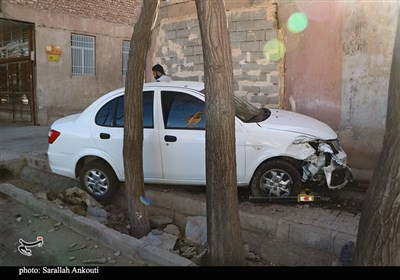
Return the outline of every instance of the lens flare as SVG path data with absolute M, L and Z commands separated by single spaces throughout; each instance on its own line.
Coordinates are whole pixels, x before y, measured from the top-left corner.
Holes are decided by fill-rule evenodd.
M 305 30 L 308 24 L 308 20 L 306 15 L 305 14 L 300 12 L 296 12 L 289 17 L 287 24 L 288 30 L 293 33 L 299 33 Z
M 145 197 L 146 196 L 141 195 L 140 198 L 140 200 L 144 205 L 149 206 L 150 204 L 150 200 Z
M 277 39 L 273 39 L 273 40 L 268 41 L 264 46 L 263 50 L 265 58 L 269 61 L 277 61 L 284 57 L 285 49 L 283 42 Z

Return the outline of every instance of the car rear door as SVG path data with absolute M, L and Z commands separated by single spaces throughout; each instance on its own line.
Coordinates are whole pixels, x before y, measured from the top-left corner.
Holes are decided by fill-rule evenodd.
M 122 95 L 104 103 L 98 111 L 94 118 L 94 124 L 91 130 L 92 136 L 95 141 L 97 146 L 101 151 L 105 160 L 107 160 L 113 166 L 120 177 L 125 178 L 124 174 L 123 153 L 123 137 L 124 132 L 123 128 L 124 120 L 124 96 Z M 154 108 L 154 91 L 144 91 L 143 100 L 143 122 L 144 130 L 143 153 L 143 162 L 144 178 L 151 178 L 160 179 L 163 177 L 162 170 L 158 131 L 155 129 Z

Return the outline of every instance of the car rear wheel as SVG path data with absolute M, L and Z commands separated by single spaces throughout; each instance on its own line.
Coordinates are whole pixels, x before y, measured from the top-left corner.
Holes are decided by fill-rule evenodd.
M 104 201 L 110 199 L 114 194 L 117 190 L 119 185 L 119 181 L 112 168 L 108 164 L 101 160 L 95 160 L 86 164 L 82 169 L 80 175 L 80 181 L 81 187 L 91 195 L 98 201 Z
M 258 168 L 253 176 L 252 180 L 250 185 L 253 196 L 260 197 L 262 196 L 267 197 L 274 196 L 279 197 L 283 197 L 292 195 L 296 195 L 299 193 L 301 186 L 301 180 L 299 171 L 291 164 L 288 162 L 283 160 L 275 159 L 276 160 L 271 160 L 264 163 Z

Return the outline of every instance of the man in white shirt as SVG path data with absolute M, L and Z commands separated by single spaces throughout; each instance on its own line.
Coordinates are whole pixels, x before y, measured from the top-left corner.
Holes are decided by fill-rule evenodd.
M 166 75 L 163 68 L 160 64 L 157 64 L 152 67 L 152 69 L 153 75 L 157 82 L 170 82 L 173 80 L 168 76 Z

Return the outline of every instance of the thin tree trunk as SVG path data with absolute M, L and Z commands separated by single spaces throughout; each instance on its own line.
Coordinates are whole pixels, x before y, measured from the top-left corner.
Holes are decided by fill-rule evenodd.
M 381 155 L 370 185 L 361 215 L 357 239 L 355 262 L 356 265 L 372 265 L 379 266 L 383 265 L 400 266 L 400 109 L 400 14 L 399 14 L 391 71 L 388 100 L 388 104 L 385 135 Z
M 156 0 L 148 1 L 143 1 L 139 19 L 135 25 L 132 37 L 131 42 L 126 80 L 124 118 L 124 143 L 123 150 L 125 177 L 126 195 L 128 202 L 129 219 L 131 228 L 130 231 L 132 236 L 139 238 L 147 234 L 150 230 L 150 226 L 147 205 L 143 202 L 145 198 L 143 168 L 143 85 L 147 52 L 149 47 L 152 28 L 156 18 L 156 12 L 160 1 Z
M 233 71 L 231 50 L 226 18 L 224 0 L 196 0 L 196 4 L 200 27 L 204 57 L 205 81 L 205 88 L 206 96 L 205 100 L 206 122 L 206 188 L 207 210 L 207 240 L 209 248 L 208 265 L 244 265 L 244 254 L 239 215 L 236 170 L 235 129 L 235 107 L 233 87 Z

